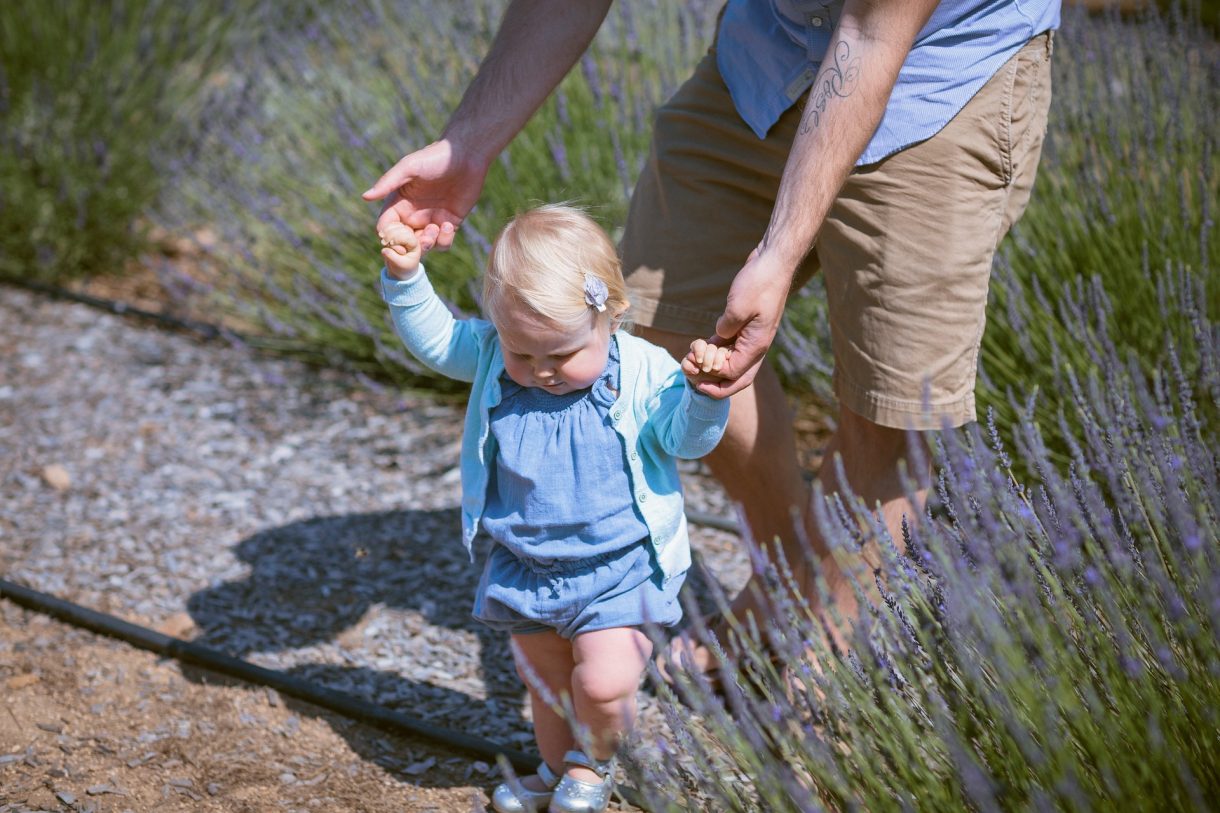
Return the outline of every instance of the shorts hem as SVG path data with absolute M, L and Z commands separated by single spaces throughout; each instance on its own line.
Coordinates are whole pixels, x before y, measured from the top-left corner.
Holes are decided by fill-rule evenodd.
M 855 385 L 836 374 L 833 381 L 834 392 L 841 405 L 873 423 L 890 428 L 924 431 L 956 428 L 977 420 L 974 392 L 962 398 L 953 401 L 933 403 L 901 399 L 877 393 Z
M 638 629 L 642 631 L 650 626 L 668 629 L 678 626 L 683 619 L 680 614 L 677 619 L 660 621 L 644 620 L 634 624 L 622 623 L 583 626 L 569 635 L 565 634 L 566 629 L 542 623 L 522 624 L 501 621 L 496 622 L 473 616 L 475 620 L 494 631 L 510 635 L 529 635 L 553 632 L 566 640 L 570 640 L 581 634 L 619 628 Z

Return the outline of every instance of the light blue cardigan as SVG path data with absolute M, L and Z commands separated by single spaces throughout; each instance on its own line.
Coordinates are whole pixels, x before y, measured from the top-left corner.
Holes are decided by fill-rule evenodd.
M 620 330 L 621 374 L 620 393 L 610 409 L 612 424 L 624 443 L 635 503 L 649 531 L 659 565 L 667 579 L 686 571 L 692 562 L 676 458 L 699 458 L 712 450 L 722 436 L 729 412 L 729 399 L 718 400 L 694 391 L 686 382 L 677 362 L 663 349 Z M 473 383 L 464 424 L 461 461 L 463 543 L 473 559 L 472 545 L 485 505 L 489 468 L 496 452 L 494 436 L 489 431 L 489 411 L 501 401 L 500 376 L 505 369 L 496 331 L 490 322 L 476 318 L 456 320 L 435 292 L 422 270 L 403 282 L 381 272 L 381 294 L 390 307 L 395 328 L 409 350 L 425 365 L 450 378 Z

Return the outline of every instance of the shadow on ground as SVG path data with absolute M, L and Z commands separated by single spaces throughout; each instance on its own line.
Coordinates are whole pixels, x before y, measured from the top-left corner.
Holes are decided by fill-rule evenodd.
M 198 631 L 192 641 L 244 659 L 255 653 L 278 653 L 332 643 L 350 663 L 304 663 L 284 669 L 290 675 L 382 705 L 435 726 L 473 733 L 471 721 L 495 719 L 498 734 L 531 730 L 522 713 L 523 687 L 513 668 L 507 640 L 469 618 L 479 571 L 455 540 L 461 529 L 457 509 L 431 511 L 395 511 L 314 518 L 263 531 L 240 542 L 233 553 L 251 569 L 246 579 L 219 584 L 191 595 L 186 605 Z M 383 752 L 367 753 L 368 738 L 341 732 L 361 755 L 396 773 L 403 766 Z M 486 700 L 453 687 L 472 676 L 486 684 Z M 321 710 L 299 703 L 299 712 L 316 716 Z M 383 668 L 370 668 L 369 661 L 390 660 Z M 523 743 L 503 742 L 522 750 Z
M 193 641 L 242 659 L 254 653 L 279 653 L 332 643 L 349 663 L 303 663 L 283 670 L 296 677 L 379 704 L 432 725 L 481 736 L 520 750 L 533 751 L 532 741 L 510 740 L 510 733 L 532 731 L 523 714 L 524 688 L 514 669 L 506 636 L 483 627 L 469 616 L 488 541 L 480 537 L 472 564 L 456 539 L 461 531 L 457 509 L 428 511 L 407 510 L 313 518 L 260 532 L 238 543 L 234 554 L 251 569 L 248 578 L 216 585 L 191 595 L 186 606 L 198 630 Z M 361 756 L 398 775 L 403 762 L 387 753 L 383 739 L 356 734 L 358 727 L 336 725 L 337 716 L 309 705 L 287 700 L 300 713 L 326 719 Z M 694 567 L 686 589 L 706 599 L 706 569 Z M 483 683 L 485 699 L 457 688 L 473 680 Z M 215 675 L 192 669 L 188 678 L 216 682 Z M 371 669 L 367 663 L 389 661 Z

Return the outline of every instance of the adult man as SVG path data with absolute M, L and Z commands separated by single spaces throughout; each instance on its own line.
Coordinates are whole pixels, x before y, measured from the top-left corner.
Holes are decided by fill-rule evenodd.
M 808 492 L 799 475 L 787 407 L 774 372 L 763 362 L 790 293 L 819 268 L 825 274 L 841 413 L 827 452 L 840 454 L 848 485 L 897 532 L 904 516 L 919 516 L 901 486 L 901 462 L 913 465 L 908 433 L 974 420 L 973 386 L 992 258 L 999 241 L 1026 206 L 1038 162 L 1050 93 L 1050 32 L 1059 22 L 1058 0 L 836 0 L 727 0 L 714 49 L 657 115 L 652 154 L 635 190 L 622 248 L 640 334 L 681 356 L 693 338 L 715 334 L 735 347 L 722 375 L 701 385 L 706 391 L 733 398 L 729 428 L 708 464 L 743 510 L 755 541 L 779 540 L 807 597 L 816 604 L 815 571 L 820 571 L 845 618 L 856 612 L 850 585 L 811 521 Z M 487 57 L 439 141 L 405 157 L 364 194 L 368 200 L 390 195 L 378 225 L 401 219 L 419 230 L 425 243 L 445 247 L 479 195 L 487 168 L 577 60 L 599 28 L 610 1 L 513 0 Z M 826 493 L 840 490 L 834 465 L 825 465 L 818 477 Z M 929 471 L 909 471 L 919 485 L 913 499 L 922 504 Z M 757 609 L 749 589 L 734 602 L 736 612 Z M 806 535 L 819 561 L 810 564 L 801 553 L 801 536 Z

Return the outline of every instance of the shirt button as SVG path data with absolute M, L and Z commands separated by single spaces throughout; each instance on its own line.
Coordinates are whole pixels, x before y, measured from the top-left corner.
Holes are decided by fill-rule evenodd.
M 821 28 L 824 22 L 823 18 L 815 15 L 811 17 L 810 22 L 811 25 L 816 28 Z
M 641 492 L 638 496 L 638 501 L 642 503 L 646 501 L 647 494 L 645 492 Z
M 630 459 L 634 461 L 634 460 L 638 460 L 638 456 L 637 452 L 633 451 L 630 454 Z
M 621 410 L 616 410 L 613 414 L 614 419 L 616 420 L 620 419 L 622 414 Z

